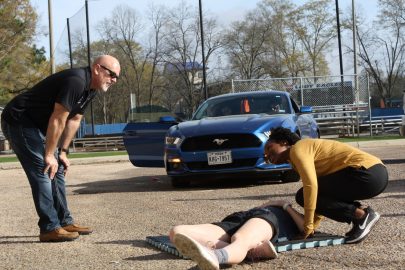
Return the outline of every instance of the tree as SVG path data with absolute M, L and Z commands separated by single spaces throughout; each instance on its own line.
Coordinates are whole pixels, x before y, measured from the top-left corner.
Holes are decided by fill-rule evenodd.
M 268 52 L 268 47 L 271 31 L 270 24 L 263 24 L 261 19 L 256 15 L 260 10 L 255 10 L 248 13 L 243 21 L 239 22 L 234 22 L 231 27 L 231 28 L 225 36 L 224 41 L 226 48 L 226 52 L 229 57 L 231 67 L 234 71 L 236 76 L 242 79 L 257 79 L 268 75 L 264 68 L 263 63 L 265 60 L 265 56 Z
M 237 77 L 244 79 L 256 79 L 270 77 L 274 78 L 304 76 L 310 73 L 314 76 L 319 75 L 325 75 L 329 73 L 325 55 L 330 41 L 335 37 L 334 22 L 329 1 L 325 0 L 310 1 L 301 6 L 294 5 L 291 1 L 275 0 L 264 0 L 258 4 L 256 9 L 248 13 L 242 21 L 234 22 L 224 39 L 226 45 L 226 52 L 230 59 L 231 67 Z
M 37 18 L 37 16 L 31 5 L 29 0 L 3 0 L 0 4 L 0 63 L 2 68 L 8 62 L 10 53 L 23 44 L 29 43 L 35 33 L 35 29 Z
M 404 37 L 405 23 L 405 0 L 379 0 L 379 10 L 378 19 L 374 22 L 372 27 L 370 28 L 358 23 L 357 32 L 357 36 L 360 49 L 358 53 L 360 60 L 360 64 L 371 76 L 375 84 L 379 97 L 384 101 L 393 97 L 395 91 L 401 92 L 403 88 L 398 85 L 400 80 L 404 77 L 404 71 L 405 41 Z
M 161 90 L 160 93 L 164 87 L 164 79 L 161 72 L 158 68 L 162 63 L 162 41 L 164 37 L 163 29 L 165 21 L 167 20 L 167 15 L 163 6 L 159 6 L 157 7 L 152 4 L 149 9 L 148 19 L 151 23 L 152 27 L 149 36 L 149 40 L 146 53 L 145 58 L 149 60 L 150 67 L 148 104 L 151 108 L 157 90 Z
M 179 6 L 169 11 L 166 24 L 164 28 L 163 50 L 162 57 L 165 64 L 165 74 L 167 79 L 165 95 L 166 101 L 174 102 L 183 104 L 184 113 L 189 117 L 203 99 L 202 83 L 196 83 L 198 75 L 201 70 L 201 34 L 199 24 L 199 19 L 198 10 L 192 11 L 189 5 L 183 1 Z M 217 25 L 216 20 L 204 15 L 204 34 L 206 38 L 204 44 L 206 51 L 205 60 L 208 65 L 209 58 L 216 50 L 220 48 L 220 34 L 217 30 Z M 174 106 L 172 103 L 168 105 Z
M 266 0 L 258 4 L 259 15 L 263 17 L 262 21 L 271 25 L 270 39 L 267 45 L 272 53 L 273 57 L 265 64 L 265 68 L 272 77 L 294 77 L 303 76 L 309 71 L 311 71 L 310 61 L 309 61 L 298 35 L 294 30 L 295 23 L 294 23 L 297 6 L 288 0 Z
M 312 76 L 327 75 L 329 71 L 327 66 L 327 62 L 325 58 L 325 53 L 331 40 L 336 37 L 336 31 L 334 27 L 334 18 L 332 10 L 332 1 L 328 0 L 314 0 L 306 3 L 297 9 L 294 15 L 296 19 L 292 21 L 294 26 L 294 31 L 298 36 L 304 47 L 307 54 L 308 54 L 312 67 Z
M 47 63 L 44 56 L 45 52 L 43 48 L 39 49 L 31 45 L 32 40 L 36 32 L 37 15 L 31 5 L 29 0 L 3 0 L 0 4 L 0 102 L 5 102 L 15 94 L 27 89 L 45 76 Z
M 142 47 L 140 34 L 144 28 L 140 15 L 133 9 L 127 6 L 119 6 L 113 10 L 111 18 L 107 19 L 99 25 L 99 30 L 104 40 L 114 43 L 116 47 L 120 48 L 123 58 L 123 65 L 131 69 L 127 71 L 123 71 L 124 78 L 130 92 L 134 91 L 136 98 L 136 107 L 146 104 L 150 106 L 156 102 L 156 89 L 162 88 L 159 82 L 160 74 L 158 67 L 161 62 L 161 51 L 162 29 L 165 18 L 164 7 L 153 8 L 153 5 L 149 14 L 149 19 L 152 25 L 148 40 Z

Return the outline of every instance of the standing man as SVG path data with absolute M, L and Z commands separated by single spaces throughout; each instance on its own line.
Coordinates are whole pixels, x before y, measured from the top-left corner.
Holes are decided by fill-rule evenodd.
M 65 186 L 65 176 L 70 164 L 67 156 L 69 152 L 69 146 L 80 125 L 85 109 L 98 91 L 106 92 L 110 86 L 117 81 L 120 71 L 120 65 L 117 59 L 108 55 L 104 55 L 95 59 L 91 67 L 70 69 L 59 72 L 48 77 L 36 84 L 32 89 L 17 96 L 10 101 L 4 109 L 1 119 L 2 130 L 19 160 L 28 178 L 31 188 L 35 206 L 39 219 L 40 234 L 39 238 L 41 242 L 70 241 L 78 238 L 80 234 L 89 234 L 93 231 L 88 227 L 80 226 L 74 222 L 67 205 Z

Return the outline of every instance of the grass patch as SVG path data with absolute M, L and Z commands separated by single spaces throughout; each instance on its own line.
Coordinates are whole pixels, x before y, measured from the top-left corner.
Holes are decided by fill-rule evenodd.
M 17 162 L 18 160 L 17 158 L 13 156 L 8 156 L 10 157 L 0 157 L 0 163 L 11 162 Z
M 127 152 L 125 151 L 112 151 L 110 152 L 89 152 L 77 153 L 73 153 L 69 154 L 69 159 L 80 158 L 90 158 L 97 157 L 114 156 L 127 155 Z M 15 156 L 11 156 L 3 157 L 0 156 L 0 161 L 1 163 L 6 162 L 17 162 L 18 160 Z

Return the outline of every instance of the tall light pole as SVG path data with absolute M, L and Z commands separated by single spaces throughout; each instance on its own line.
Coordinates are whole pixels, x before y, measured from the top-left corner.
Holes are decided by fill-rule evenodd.
M 205 62 L 204 43 L 204 37 L 203 24 L 202 11 L 202 7 L 201 0 L 199 0 L 199 8 L 200 26 L 201 37 L 202 55 L 203 73 L 203 86 L 205 98 L 206 100 L 208 97 L 206 82 L 206 71 Z
M 91 58 L 90 39 L 89 18 L 88 5 L 88 0 L 85 0 L 85 8 L 86 16 L 87 42 L 87 55 L 88 65 L 91 66 Z M 94 137 L 95 133 L 94 114 L 93 105 L 93 101 L 92 99 L 90 103 L 91 119 L 92 134 Z
M 357 47 L 356 42 L 357 36 L 356 17 L 355 8 L 355 4 L 354 0 L 352 0 L 352 19 L 353 37 L 353 43 L 354 61 L 354 73 L 356 77 L 357 78 Z M 356 80 L 356 91 L 357 89 L 357 79 Z
M 341 81 L 341 85 L 340 85 L 342 92 L 342 104 L 345 104 L 344 82 L 344 80 L 343 63 L 342 56 L 341 35 L 340 26 L 339 11 L 339 7 L 338 0 L 335 0 L 336 7 L 336 11 L 337 29 L 338 43 L 339 55 L 340 71 Z
M 356 120 L 357 128 L 357 135 L 360 136 L 359 120 L 358 111 L 359 99 L 360 99 L 358 86 L 358 82 L 357 61 L 357 47 L 356 42 L 357 36 L 356 17 L 355 8 L 355 4 L 354 0 L 352 0 L 352 21 L 353 27 L 352 25 L 353 31 L 353 42 L 354 62 L 354 66 L 355 86 L 355 92 L 356 112 L 356 116 L 357 122 Z M 367 101 L 370 102 L 370 100 Z
M 338 0 L 335 0 L 336 8 L 336 12 L 337 28 L 338 42 L 339 54 L 340 72 L 341 77 L 342 75 L 342 81 L 343 79 L 343 64 L 342 57 L 341 40 L 340 22 L 339 15 L 339 7 Z
M 49 28 L 49 34 L 50 54 L 51 74 L 55 73 L 55 66 L 54 55 L 53 36 L 53 29 L 52 10 L 52 0 L 48 0 L 48 10 Z

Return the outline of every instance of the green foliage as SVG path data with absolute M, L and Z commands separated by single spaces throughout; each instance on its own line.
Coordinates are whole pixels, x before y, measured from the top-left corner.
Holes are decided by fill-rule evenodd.
M 0 4 L 0 104 L 4 104 L 16 93 L 26 90 L 39 80 L 45 76 L 47 67 L 44 48 L 37 48 L 35 45 L 31 47 L 31 42 L 36 32 L 37 15 L 29 0 L 3 0 Z
M 32 48 L 33 62 L 34 64 L 38 65 L 47 61 L 45 54 L 46 52 L 44 47 L 42 47 L 38 49 L 35 44 L 34 44 Z

